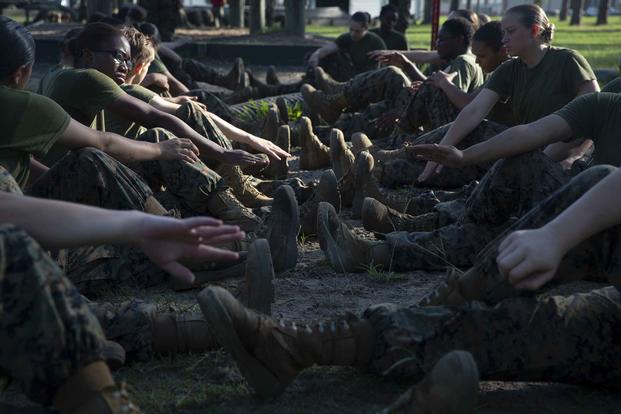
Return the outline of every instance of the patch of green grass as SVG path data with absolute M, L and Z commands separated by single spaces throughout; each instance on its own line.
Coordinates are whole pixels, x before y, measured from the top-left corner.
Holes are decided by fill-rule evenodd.
M 401 281 L 407 278 L 405 274 L 393 272 L 394 271 L 385 271 L 381 269 L 378 265 L 371 264 L 365 269 L 370 280 L 381 283 L 389 283 Z
M 560 22 L 555 17 L 551 20 L 556 26 L 556 32 L 553 45 L 575 49 L 585 56 L 593 68 L 617 68 L 621 52 L 619 48 L 619 40 L 621 36 L 621 16 L 609 16 L 609 25 L 595 26 L 595 17 L 583 17 L 582 26 L 570 26 L 568 21 Z M 430 45 L 430 25 L 418 25 L 409 28 L 406 36 L 411 48 L 420 48 L 427 49 Z M 334 38 L 348 30 L 347 26 L 322 26 L 312 25 L 307 27 L 308 33 Z

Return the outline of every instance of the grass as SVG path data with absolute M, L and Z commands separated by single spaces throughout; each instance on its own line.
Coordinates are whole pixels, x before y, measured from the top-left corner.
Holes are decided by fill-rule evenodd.
M 557 46 L 576 49 L 587 58 L 593 68 L 614 68 L 618 67 L 621 51 L 619 47 L 619 39 L 621 39 L 621 16 L 609 16 L 609 25 L 599 26 L 595 25 L 595 17 L 584 17 L 582 25 L 578 27 L 569 25 L 568 21 L 559 23 L 558 19 L 551 19 L 556 26 L 556 32 L 553 44 Z M 408 28 L 407 38 L 411 48 L 429 48 L 431 25 L 418 25 Z M 307 27 L 308 33 L 334 38 L 348 30 L 347 26 L 322 26 L 312 25 Z

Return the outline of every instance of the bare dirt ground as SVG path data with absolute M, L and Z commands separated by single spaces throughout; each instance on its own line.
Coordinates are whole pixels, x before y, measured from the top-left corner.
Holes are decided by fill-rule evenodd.
M 156 356 L 150 361 L 128 365 L 115 374 L 118 380 L 127 381 L 144 413 L 372 413 L 387 405 L 412 384 L 407 381 L 379 377 L 347 368 L 313 368 L 302 373 L 279 399 L 269 402 L 259 402 L 254 397 L 229 356 L 220 350 L 196 355 Z M 377 272 L 350 274 L 337 274 L 329 267 L 315 239 L 305 238 L 299 240 L 299 259 L 296 268 L 279 275 L 275 278 L 276 300 L 272 307 L 273 316 L 301 321 L 330 318 L 348 311 L 359 313 L 372 303 L 393 302 L 406 305 L 414 303 L 432 289 L 443 278 L 441 273 L 415 272 L 398 274 Z M 504 382 L 482 382 L 477 413 L 485 414 L 549 414 L 621 413 L 621 393 L 605 389 L 555 384 Z M 139 290 L 120 287 L 98 299 L 115 302 L 137 297 L 157 304 L 160 310 L 199 311 L 195 298 L 196 292 L 176 293 L 164 286 Z M 292 162 L 292 175 L 298 175 L 308 182 L 318 175 L 313 172 L 298 172 L 296 158 Z M 283 81 L 294 80 L 300 75 L 300 68 L 283 68 Z M 565 292 L 588 289 L 596 285 L 584 283 L 564 290 Z M 359 221 L 347 220 L 362 235 L 374 237 L 362 229 Z M 0 404 L 0 412 L 23 413 L 41 411 L 12 408 L 6 412 Z M 235 290 L 240 280 L 223 282 L 225 287 Z M 250 66 L 261 78 L 266 68 Z M 348 219 L 350 211 L 344 210 L 343 217 Z M 40 77 L 41 69 L 35 73 Z

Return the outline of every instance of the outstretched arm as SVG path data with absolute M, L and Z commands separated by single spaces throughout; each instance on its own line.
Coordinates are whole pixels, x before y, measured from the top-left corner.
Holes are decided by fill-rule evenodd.
M 338 52 L 339 48 L 337 44 L 333 42 L 328 44 L 321 47 L 313 52 L 309 58 L 308 63 L 314 67 L 318 65 L 320 60 L 329 55 Z
M 124 163 L 154 160 L 163 160 L 182 159 L 190 163 L 197 161 L 199 152 L 196 146 L 189 139 L 173 139 L 157 143 L 144 142 L 130 139 L 111 133 L 101 132 L 85 126 L 72 119 L 58 141 L 59 144 L 71 149 L 90 147 L 96 148 L 102 151 Z
M 0 222 L 13 224 L 25 230 L 45 248 L 66 248 L 104 244 L 120 244 L 140 247 L 153 262 L 174 276 L 191 281 L 193 277 L 192 272 L 178 262 L 184 258 L 203 261 L 235 260 L 239 256 L 235 253 L 210 246 L 243 239 L 244 235 L 237 226 L 222 225 L 221 221 L 208 217 L 198 217 L 182 220 L 166 217 L 151 215 L 136 211 L 114 211 L 71 203 L 33 198 L 9 193 L 0 192 Z
M 618 194 L 621 190 L 621 170 L 617 170 L 604 179 L 587 192 L 557 217 L 544 226 L 538 229 L 517 231 L 509 235 L 500 245 L 497 260 L 500 272 L 507 276 L 510 282 L 519 289 L 536 290 L 554 278 L 559 265 L 564 255 L 574 247 L 596 234 L 614 226 L 621 224 L 621 204 L 618 199 L 610 194 Z

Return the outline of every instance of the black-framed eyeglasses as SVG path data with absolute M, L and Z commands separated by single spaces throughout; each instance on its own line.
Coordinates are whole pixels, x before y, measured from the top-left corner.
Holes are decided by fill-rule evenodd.
M 120 64 L 124 63 L 129 70 L 133 67 L 133 62 L 131 58 L 130 57 L 126 57 L 123 53 L 117 50 L 106 50 L 100 49 L 102 50 L 92 50 L 92 52 L 97 53 L 106 53 L 110 55 L 118 64 Z

